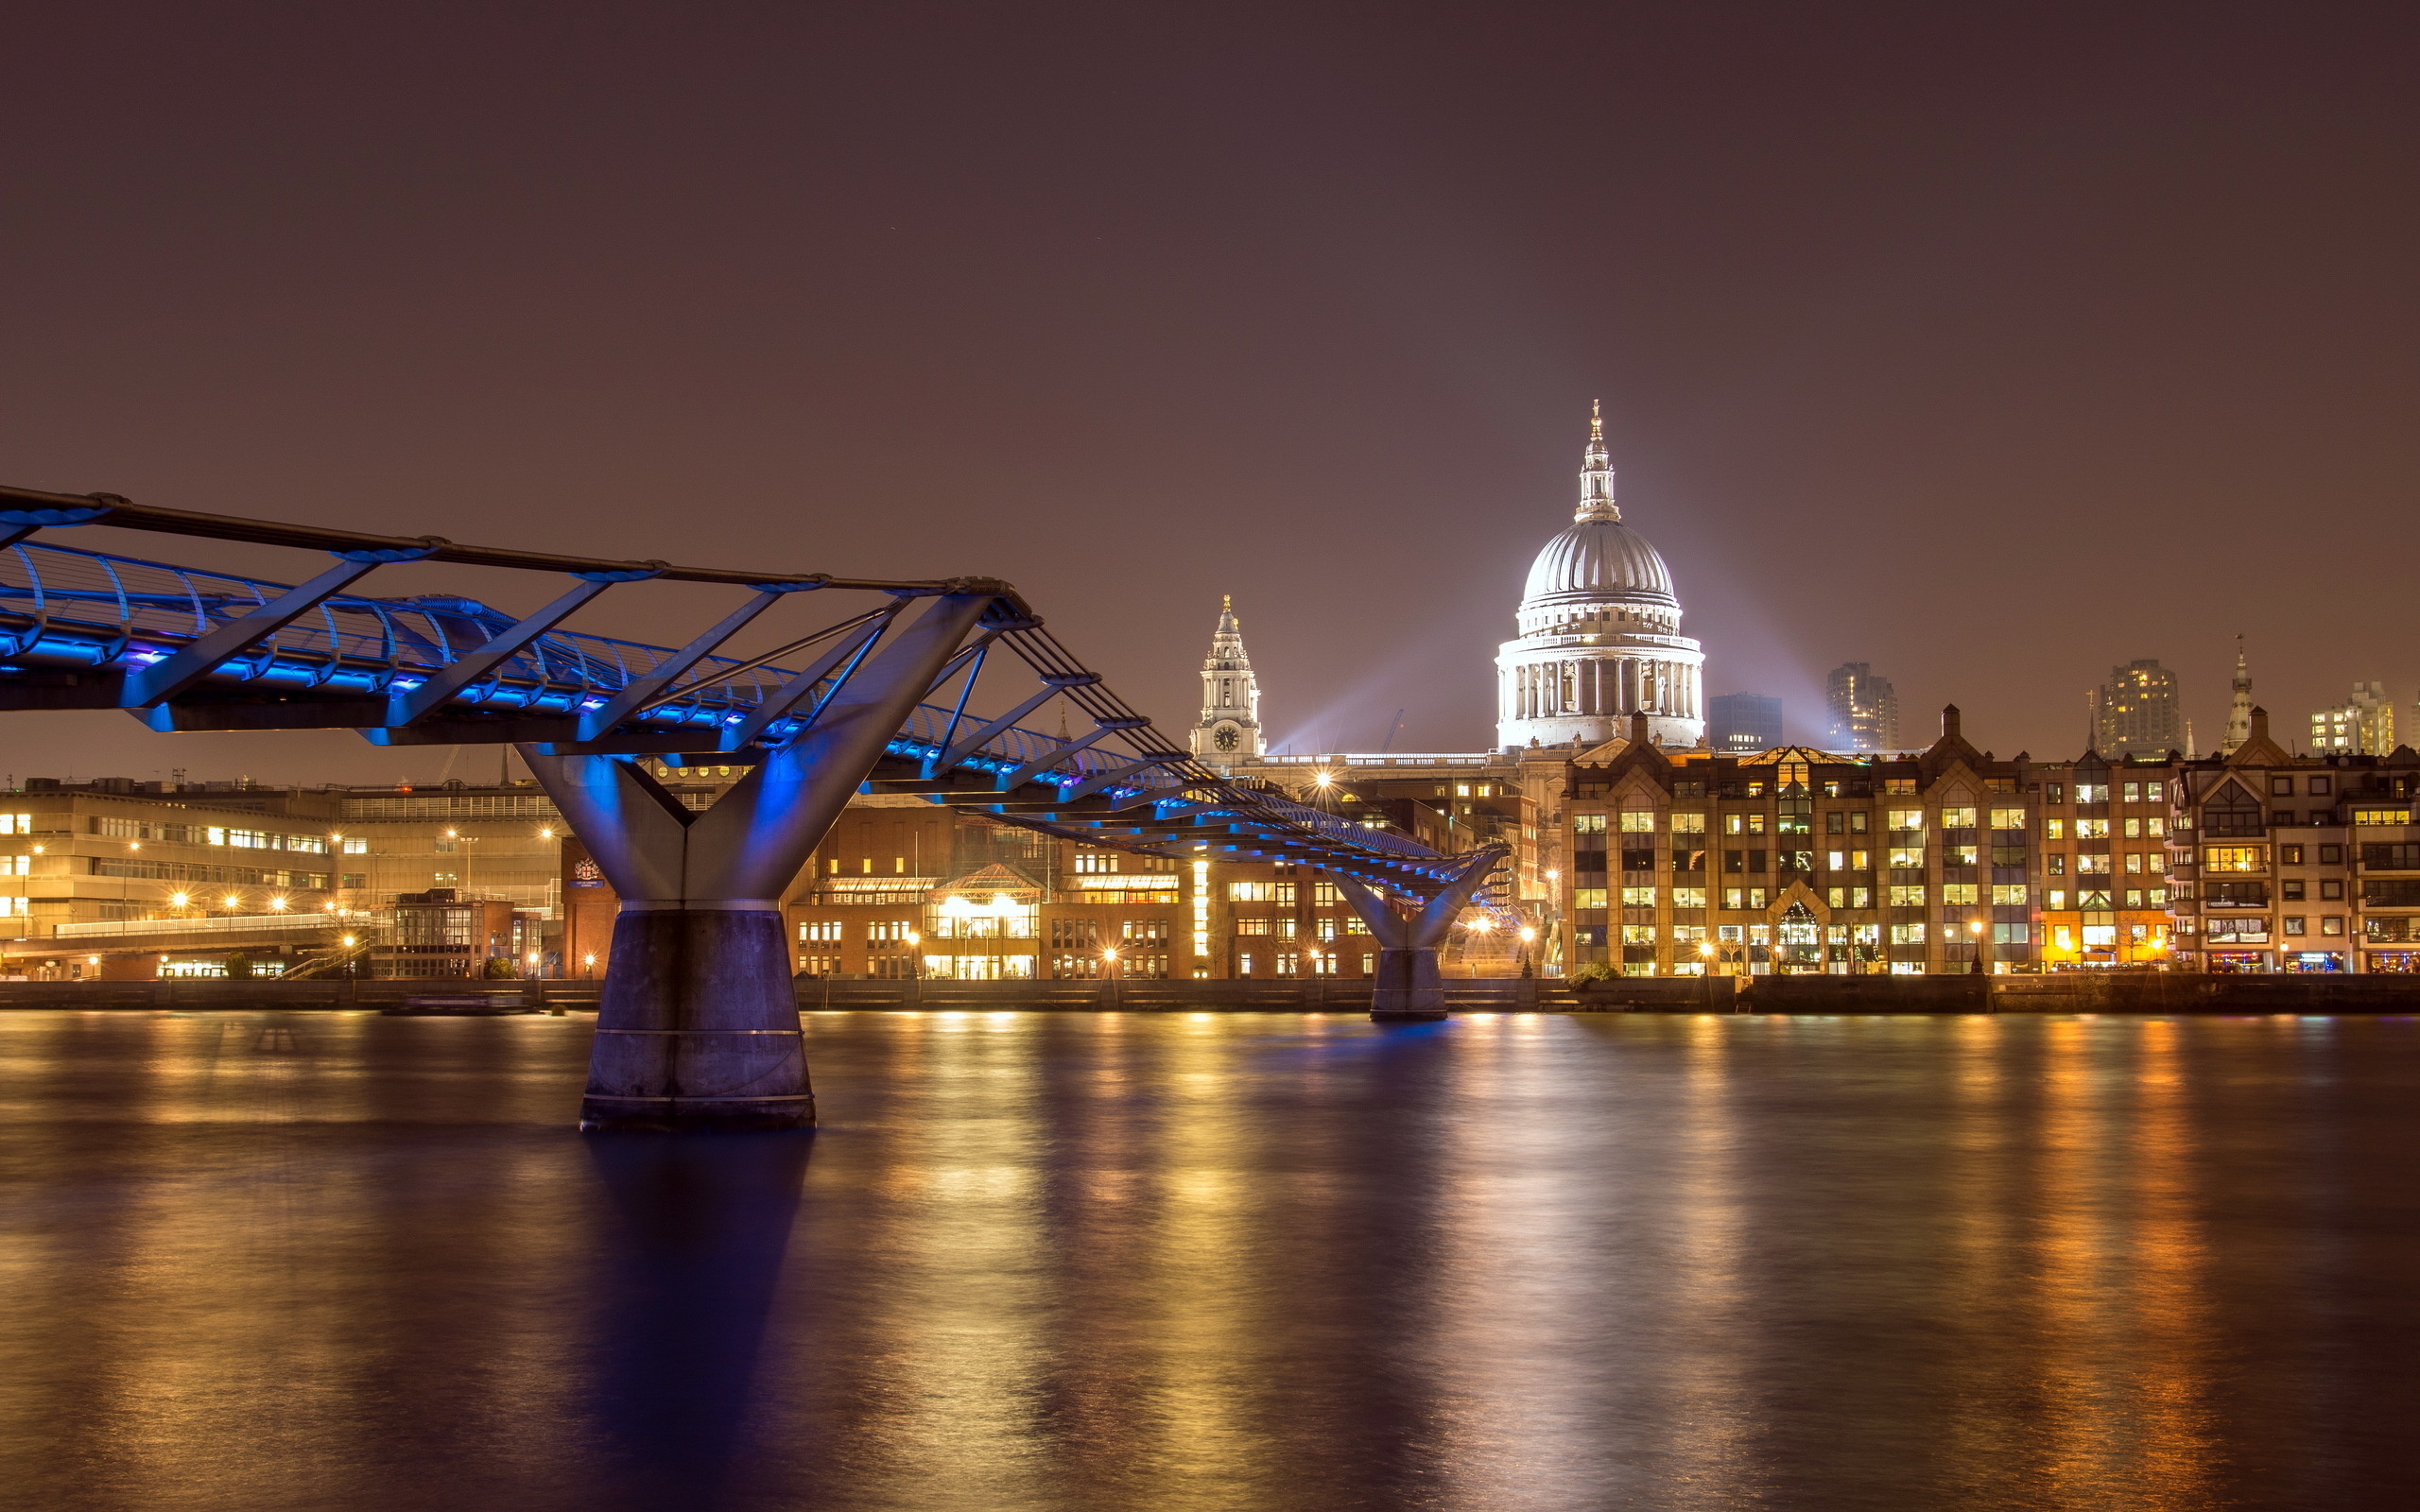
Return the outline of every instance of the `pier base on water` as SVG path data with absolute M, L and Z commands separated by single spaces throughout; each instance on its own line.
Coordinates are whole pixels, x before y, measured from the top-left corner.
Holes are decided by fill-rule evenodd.
M 616 919 L 611 970 L 603 992 L 580 1126 L 583 1130 L 813 1127 L 815 1111 L 781 916 L 773 912 L 689 908 L 625 911 Z

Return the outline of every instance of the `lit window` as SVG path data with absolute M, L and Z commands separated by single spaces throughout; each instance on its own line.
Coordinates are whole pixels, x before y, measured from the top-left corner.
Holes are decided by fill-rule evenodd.
M 1634 907 L 1652 908 L 1655 903 L 1655 889 L 1651 886 L 1634 886 L 1621 888 L 1621 899 L 1623 907 Z
M 2206 870 L 2231 872 L 2256 872 L 2265 868 L 2264 848 L 2256 846 L 2212 846 L 2204 848 L 2204 866 Z
M 2026 827 L 2025 811 L 2021 808 L 1994 808 L 1991 812 L 1991 827 L 1996 830 L 2020 830 Z
M 2107 838 L 2110 833 L 2109 821 L 2105 819 L 2079 818 L 2074 825 L 2074 833 L 2078 839 Z
M 1707 892 L 1704 888 L 1677 887 L 1672 890 L 1672 905 L 1676 908 L 1702 909 L 1707 906 Z
M 1703 833 L 1705 830 L 1705 816 L 1702 813 L 1674 813 L 1670 819 L 1670 828 L 1673 833 Z
M 1888 902 L 1891 906 L 1923 906 L 1926 902 L 1926 887 L 1922 885 L 1901 885 L 1891 886 L 1888 890 Z
M 1891 924 L 1890 929 L 1891 943 L 1900 945 L 1923 945 L 1926 939 L 1926 924 L 1919 922 Z
M 1602 910 L 1607 907 L 1608 889 L 1599 888 L 1574 888 L 1573 893 L 1573 906 L 1580 910 Z
M 1958 829 L 1969 829 L 1977 827 L 1977 810 L 1972 807 L 1951 807 L 1941 810 L 1941 823 L 1944 828 Z
M 1653 833 L 1655 829 L 1653 811 L 1629 810 L 1620 814 L 1620 833 Z

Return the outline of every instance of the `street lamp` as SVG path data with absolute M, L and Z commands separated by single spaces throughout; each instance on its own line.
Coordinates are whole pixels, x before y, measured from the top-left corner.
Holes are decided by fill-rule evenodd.
M 1714 958 L 1717 953 L 1716 946 L 1711 942 L 1700 941 L 1696 947 L 1702 961 L 1702 971 L 1710 970 Z
M 1979 918 L 1970 919 L 1967 923 L 1967 928 L 1977 947 L 1976 974 L 1985 974 L 1981 948 L 1981 938 L 1985 926 L 1983 921 Z

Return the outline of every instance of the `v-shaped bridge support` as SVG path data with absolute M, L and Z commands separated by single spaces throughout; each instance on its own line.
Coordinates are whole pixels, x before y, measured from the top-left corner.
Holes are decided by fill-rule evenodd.
M 1474 854 L 1450 885 L 1427 902 L 1416 918 L 1398 914 L 1386 899 L 1363 883 L 1340 873 L 1328 873 L 1380 946 L 1371 1013 L 1374 1022 L 1409 1022 L 1442 1020 L 1447 1016 L 1437 949 L 1449 934 L 1454 921 L 1503 858 L 1504 850 L 1491 848 Z
M 772 752 L 709 809 L 693 814 L 630 759 L 520 748 L 530 768 L 621 897 L 581 1113 L 581 1128 L 811 1127 L 815 1115 L 779 899 L 994 596 L 948 593 L 827 695 L 812 724 L 797 740 Z

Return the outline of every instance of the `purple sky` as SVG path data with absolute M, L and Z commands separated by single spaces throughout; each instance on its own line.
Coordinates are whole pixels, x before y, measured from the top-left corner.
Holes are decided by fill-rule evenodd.
M 1626 513 L 1669 560 L 1714 691 L 1776 692 L 1811 736 L 1824 670 L 1854 658 L 1895 679 L 1912 739 L 1954 698 L 1979 745 L 2073 755 L 2088 686 L 2136 655 L 2177 668 L 2204 742 L 2220 732 L 2235 633 L 2249 636 L 2261 698 L 2288 730 L 2357 679 L 2385 679 L 2411 722 L 2420 346 L 2420 108 L 2409 84 L 2420 26 L 2408 8 L 1221 6 L 21 8 L 1 26 L 11 117 L 0 151 L 0 480 L 188 507 L 634 557 L 911 576 L 984 572 L 1017 581 L 1071 646 L 1171 730 L 1188 725 L 1219 593 L 1236 595 L 1274 735 L 1305 747 L 1373 747 L 1406 707 L 1398 748 L 1474 748 L 1492 734 L 1492 668 L 1531 554 L 1568 519 L 1589 400 L 1602 397 Z M 26 773 L 372 781 L 439 776 L 450 752 L 378 752 L 349 736 L 153 737 L 121 715 L 14 715 L 0 765 Z M 583 625 L 677 642 L 706 600 L 641 588 L 612 593 Z M 219 551 L 195 558 L 299 576 L 311 562 Z M 88 530 L 67 540 L 142 555 L 172 542 Z M 517 609 L 553 589 L 458 578 Z

